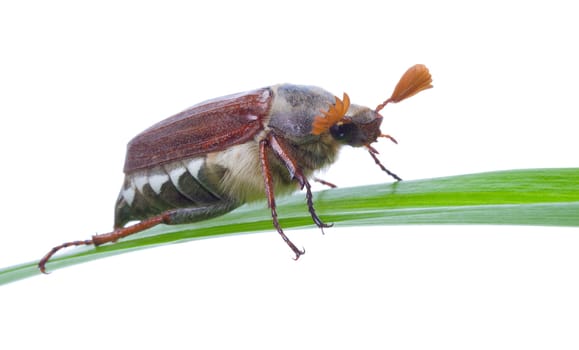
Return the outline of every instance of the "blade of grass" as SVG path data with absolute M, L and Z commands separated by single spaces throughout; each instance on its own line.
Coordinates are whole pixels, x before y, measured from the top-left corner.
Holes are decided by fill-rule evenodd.
M 562 169 L 542 169 L 502 171 L 350 188 L 328 190 L 316 193 L 314 199 L 318 213 L 326 222 L 332 222 L 342 226 L 391 225 L 408 224 L 498 224 L 564 226 L 579 226 L 579 168 Z M 49 271 L 91 260 L 170 243 L 184 242 L 195 239 L 268 230 L 273 231 L 269 211 L 263 203 L 244 206 L 221 217 L 190 225 L 156 227 L 113 244 L 97 247 L 82 247 L 71 249 L 51 260 L 47 267 Z M 278 210 L 283 228 L 314 227 L 306 207 L 304 195 L 299 193 L 278 201 Z M 0 269 L 0 285 L 39 274 L 35 261 Z

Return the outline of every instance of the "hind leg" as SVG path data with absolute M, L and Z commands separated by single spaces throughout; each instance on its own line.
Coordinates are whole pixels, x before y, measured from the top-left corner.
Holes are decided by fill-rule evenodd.
M 125 227 L 117 228 L 111 232 L 103 234 L 95 235 L 91 239 L 67 242 L 53 248 L 39 261 L 38 266 L 42 273 L 46 273 L 46 264 L 55 253 L 64 248 L 76 246 L 89 245 L 99 246 L 106 243 L 114 242 L 120 239 L 145 230 L 160 224 L 173 225 L 192 223 L 208 219 L 222 215 L 234 209 L 238 206 L 233 202 L 222 201 L 215 204 L 201 207 L 186 208 L 174 209 L 166 211 L 160 214 L 141 221 L 133 225 Z

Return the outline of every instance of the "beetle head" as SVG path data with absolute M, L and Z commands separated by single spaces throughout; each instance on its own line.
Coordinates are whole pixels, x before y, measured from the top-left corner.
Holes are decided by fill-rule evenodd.
M 414 95 L 421 91 L 432 87 L 432 78 L 427 68 L 423 65 L 415 65 L 406 71 L 398 83 L 393 92 L 391 97 L 379 105 L 373 110 L 366 107 L 354 105 L 350 106 L 350 100 L 347 94 L 344 93 L 342 101 L 335 96 L 336 102 L 320 115 L 314 118 L 311 134 L 318 135 L 329 132 L 334 139 L 342 143 L 356 147 L 365 146 L 369 147 L 381 135 L 380 128 L 382 117 L 378 112 L 391 102 L 396 103 Z
M 368 108 L 356 105 L 352 105 L 349 109 L 348 113 L 339 121 L 329 127 L 329 132 L 336 141 L 355 147 L 365 146 L 375 142 L 377 138 L 381 135 L 380 126 L 383 118 L 380 114 Z
M 382 121 L 382 116 L 378 113 L 366 107 L 355 105 L 350 105 L 350 100 L 348 95 L 344 93 L 343 99 L 335 98 L 335 104 L 330 106 L 327 111 L 321 111 L 323 114 L 315 118 L 312 127 L 312 135 L 319 135 L 325 133 L 329 133 L 337 142 L 355 147 L 367 145 L 376 141 L 377 137 L 381 134 L 380 129 L 380 125 Z

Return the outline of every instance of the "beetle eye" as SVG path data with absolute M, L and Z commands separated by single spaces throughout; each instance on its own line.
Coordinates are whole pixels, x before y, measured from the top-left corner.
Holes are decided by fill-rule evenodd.
M 352 138 L 353 135 L 356 128 L 355 124 L 351 123 L 340 123 L 334 125 L 330 128 L 330 132 L 331 134 L 334 138 L 335 139 L 339 141 L 349 142 Z

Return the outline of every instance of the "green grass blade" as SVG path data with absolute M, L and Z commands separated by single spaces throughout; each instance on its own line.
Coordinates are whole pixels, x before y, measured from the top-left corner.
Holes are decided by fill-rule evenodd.
M 332 222 L 339 226 L 389 225 L 410 224 L 498 224 L 564 226 L 579 226 L 579 168 L 561 169 L 514 170 L 466 175 L 323 191 L 315 194 L 314 200 L 318 214 L 327 222 Z M 221 217 L 190 225 L 156 227 L 113 244 L 97 247 L 82 247 L 71 249 L 51 260 L 47 267 L 49 271 L 91 260 L 165 244 L 224 235 L 254 232 L 268 230 L 274 232 L 269 211 L 263 203 L 244 206 Z M 306 208 L 304 195 L 300 193 L 277 201 L 281 225 L 286 229 L 313 226 L 310 216 Z M 0 285 L 38 274 L 37 261 L 0 269 Z

